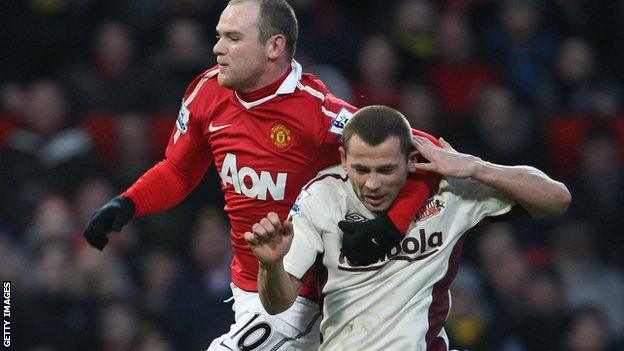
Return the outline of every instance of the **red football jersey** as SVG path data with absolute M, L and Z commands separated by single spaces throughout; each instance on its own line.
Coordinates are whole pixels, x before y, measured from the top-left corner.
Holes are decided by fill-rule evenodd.
M 132 198 L 137 205 L 137 216 L 165 209 L 178 203 L 200 182 L 208 167 L 213 161 L 221 178 L 226 204 L 225 209 L 231 222 L 231 241 L 235 257 L 231 265 L 232 281 L 243 290 L 256 291 L 258 261 L 244 239 L 244 233 L 251 230 L 252 225 L 272 211 L 285 218 L 303 186 L 323 168 L 340 162 L 338 148 L 342 127 L 355 108 L 330 94 L 324 84 L 310 74 L 302 74 L 301 66 L 293 61 L 292 69 L 274 94 L 252 102 L 243 101 L 235 91 L 219 86 L 217 79 L 218 68 L 209 69 L 193 81 L 185 94 L 176 125 L 166 150 L 166 159 L 149 171 L 123 194 Z M 155 172 L 165 175 L 173 171 L 188 181 L 185 185 L 172 181 L 165 186 L 153 186 L 149 175 Z M 302 296 L 316 299 L 316 293 L 311 287 L 315 284 L 307 284 L 301 291 Z

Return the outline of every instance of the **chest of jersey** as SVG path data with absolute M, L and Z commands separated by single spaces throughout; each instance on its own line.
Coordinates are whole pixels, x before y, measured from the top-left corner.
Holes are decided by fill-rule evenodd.
M 412 224 L 408 233 L 404 239 L 390 250 L 376 263 L 366 266 L 360 266 L 352 265 L 341 252 L 342 233 L 338 230 L 323 233 L 324 253 L 324 263 L 328 268 L 329 274 L 334 276 L 328 280 L 327 291 L 360 284 L 366 285 L 375 283 L 385 279 L 390 279 L 402 270 L 408 270 L 413 273 L 419 272 L 423 277 L 423 283 L 420 288 L 426 287 L 425 281 L 437 272 L 443 275 L 454 246 L 459 236 L 464 231 L 457 231 L 442 213 L 446 211 L 453 211 L 453 203 L 449 204 L 447 200 L 437 194 L 427 204 L 420 213 L 418 218 Z M 361 218 L 371 218 L 371 214 L 358 202 L 347 206 L 346 217 L 354 219 Z M 416 275 L 411 281 L 420 279 Z
M 222 186 L 227 196 L 242 195 L 248 199 L 267 200 L 284 200 L 293 201 L 302 185 L 317 172 L 313 127 L 315 115 L 309 103 L 298 103 L 297 98 L 289 97 L 288 103 L 279 97 L 254 108 L 244 108 L 233 94 L 211 105 L 205 114 L 208 121 L 204 136 L 212 151 L 216 168 L 222 180 Z

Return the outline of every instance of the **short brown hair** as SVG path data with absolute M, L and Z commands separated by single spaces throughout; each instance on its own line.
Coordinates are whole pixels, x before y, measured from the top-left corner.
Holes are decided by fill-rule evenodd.
M 298 22 L 294 10 L 286 0 L 254 0 L 259 2 L 260 6 L 259 23 L 259 40 L 263 45 L 272 36 L 280 34 L 285 36 L 289 59 L 293 59 L 296 49 L 298 37 Z M 238 3 L 249 0 L 230 0 L 229 3 Z
M 375 146 L 384 142 L 389 138 L 395 136 L 399 139 L 401 152 L 407 157 L 413 149 L 411 141 L 412 137 L 411 128 L 408 121 L 402 113 L 390 107 L 379 105 L 371 105 L 363 108 L 356 112 L 348 122 L 345 127 L 342 135 L 343 147 L 347 153 L 349 146 L 349 142 L 353 135 L 357 135 L 368 145 Z

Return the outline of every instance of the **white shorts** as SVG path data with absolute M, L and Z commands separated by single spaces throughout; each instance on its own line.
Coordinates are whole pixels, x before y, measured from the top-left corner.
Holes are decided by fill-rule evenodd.
M 264 309 L 260 301 L 259 294 L 255 292 L 247 292 L 231 284 L 234 300 L 233 309 L 235 313 L 235 321 L 228 332 L 213 341 L 206 351 L 250 351 L 254 350 L 269 351 L 302 350 L 310 351 L 318 349 L 320 342 L 319 324 L 321 319 L 318 304 L 310 300 L 298 296 L 296 301 L 288 310 L 276 315 L 269 315 Z

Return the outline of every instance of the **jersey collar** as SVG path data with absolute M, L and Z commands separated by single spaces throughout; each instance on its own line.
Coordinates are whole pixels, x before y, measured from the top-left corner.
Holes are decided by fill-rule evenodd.
M 291 63 L 292 70 L 282 83 L 274 94 L 265 97 L 258 100 L 248 102 L 240 98 L 239 94 L 235 92 L 236 97 L 243 107 L 250 109 L 270 100 L 274 98 L 279 95 L 292 94 L 295 90 L 302 76 L 302 66 L 297 62 L 294 59 Z

